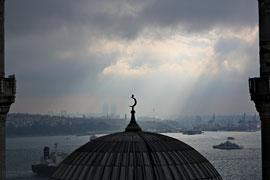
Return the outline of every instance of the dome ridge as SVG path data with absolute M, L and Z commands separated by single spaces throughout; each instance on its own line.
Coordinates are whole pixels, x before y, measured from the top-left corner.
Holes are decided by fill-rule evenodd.
M 155 133 L 140 131 L 138 132 L 123 132 L 107 135 L 96 139 L 87 143 L 73 152 L 69 157 L 62 162 L 56 172 L 52 175 L 51 180 L 70 179 L 86 180 L 91 179 L 102 180 L 104 179 L 117 180 L 121 179 L 126 180 L 167 180 L 190 179 L 209 179 L 218 180 L 222 179 L 218 172 L 214 168 L 209 161 L 193 148 L 186 144 L 174 138 Z

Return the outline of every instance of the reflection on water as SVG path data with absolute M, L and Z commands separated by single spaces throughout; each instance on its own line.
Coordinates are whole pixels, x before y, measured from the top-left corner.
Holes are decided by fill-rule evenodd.
M 261 180 L 261 163 L 260 132 L 207 132 L 197 135 L 183 135 L 179 133 L 170 133 L 164 134 L 180 140 L 188 144 L 193 147 L 206 157 L 216 168 L 220 173 L 224 180 Z M 38 163 L 43 153 L 43 146 L 49 146 L 52 150 L 56 141 L 59 145 L 59 151 L 69 153 L 89 141 L 89 136 L 49 136 L 47 137 L 36 137 L 14 138 L 7 138 L 7 174 L 8 180 L 44 180 L 48 178 L 41 178 L 34 175 L 31 170 L 31 165 Z M 234 143 L 235 142 L 240 145 L 244 146 L 244 149 L 238 150 L 227 150 L 213 149 L 212 146 L 225 141 L 228 136 L 232 136 L 235 137 Z

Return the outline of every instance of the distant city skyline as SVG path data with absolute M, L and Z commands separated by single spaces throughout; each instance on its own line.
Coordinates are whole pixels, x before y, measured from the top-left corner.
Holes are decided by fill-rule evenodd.
M 117 114 L 129 114 L 131 101 L 130 96 L 134 93 L 139 102 L 135 112 L 139 115 L 153 116 L 153 108 L 157 117 L 165 117 L 173 115 L 238 114 L 246 113 L 251 115 L 256 112 L 248 91 L 248 77 L 255 77 L 259 74 L 258 24 L 257 1 L 252 0 L 202 1 L 171 0 L 167 1 L 159 0 L 134 1 L 118 0 L 113 1 L 63 0 L 34 0 L 14 1 L 6 1 L 6 66 L 7 74 L 15 73 L 17 82 L 17 89 L 16 102 L 11 108 L 12 113 L 38 113 L 45 114 L 51 110 L 58 112 L 64 109 L 70 112 L 99 112 L 102 104 L 117 104 Z
M 69 117 L 100 117 L 105 116 L 114 117 L 118 117 L 119 115 L 117 111 L 117 105 L 115 104 L 102 104 L 101 110 L 97 112 L 89 111 L 85 112 L 79 111 L 81 112 L 75 112 L 69 111 L 65 109 L 61 109 L 61 110 L 57 112 L 58 111 L 48 110 L 46 114 L 50 116 L 54 116 Z
M 244 112 L 245 113 L 228 114 L 226 115 L 213 113 L 215 114 L 193 114 L 189 115 L 173 114 L 169 116 L 164 117 L 160 116 L 157 116 L 153 117 L 153 115 L 149 115 L 141 114 L 138 115 L 138 119 L 145 119 L 143 118 L 149 119 L 153 119 L 153 118 L 160 120 L 178 119 L 187 118 L 193 118 L 197 121 L 201 121 L 203 119 L 201 118 L 212 120 L 216 116 L 222 119 L 223 118 L 227 119 L 226 118 L 230 117 L 233 119 L 231 120 L 243 119 L 244 116 L 248 116 L 256 119 L 260 119 L 258 113 L 253 114 L 251 113 L 248 114 Z M 115 116 L 118 118 L 125 118 L 126 115 L 128 119 L 129 118 L 130 118 L 128 113 L 124 114 L 120 113 L 111 113 L 108 108 L 107 113 L 101 112 L 100 111 L 96 112 L 71 112 L 66 110 L 62 110 L 59 112 L 55 111 L 55 112 L 51 110 L 46 113 L 42 113 L 38 114 L 39 113 L 35 113 L 33 114 L 41 115 L 69 117 L 78 117 L 82 118 L 84 116 L 88 118 L 89 117 L 104 117 L 109 116 L 109 118 L 113 118 Z

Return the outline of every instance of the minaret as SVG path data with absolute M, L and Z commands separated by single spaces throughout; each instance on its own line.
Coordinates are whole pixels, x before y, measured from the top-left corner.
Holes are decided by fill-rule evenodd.
M 249 79 L 249 85 L 251 100 L 254 101 L 256 108 L 259 113 L 261 121 L 261 136 L 262 158 L 262 180 L 270 180 L 270 0 L 258 0 L 259 8 L 259 36 L 260 58 L 260 77 L 252 78 Z
M 9 111 L 10 105 L 15 102 L 16 84 L 15 77 L 16 76 L 12 75 L 8 77 L 5 77 L 5 63 L 4 65 L 5 55 L 4 57 L 5 52 L 4 43 L 5 43 L 4 38 L 5 37 L 4 30 L 4 5 L 5 1 L 4 0 L 0 0 L 0 180 L 5 180 L 6 178 L 6 140 L 6 136 L 5 132 L 6 124 L 6 118 L 7 114 Z

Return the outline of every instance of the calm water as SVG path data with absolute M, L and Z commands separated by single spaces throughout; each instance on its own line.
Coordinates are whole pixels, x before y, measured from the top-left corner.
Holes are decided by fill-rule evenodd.
M 204 134 L 196 135 L 183 135 L 179 133 L 172 133 L 164 134 L 180 140 L 188 144 L 193 147 L 206 157 L 216 168 L 222 176 L 224 180 L 261 180 L 261 167 L 260 132 L 205 132 Z M 31 171 L 31 165 L 39 162 L 39 160 L 43 153 L 43 146 L 50 146 L 53 150 L 55 142 L 59 143 L 58 150 L 69 153 L 89 141 L 89 136 L 49 136 L 47 137 L 36 137 L 14 138 L 7 138 L 7 174 L 8 180 L 45 180 L 44 178 L 40 178 L 34 175 Z M 244 146 L 246 148 L 239 150 L 223 150 L 213 149 L 212 146 L 225 141 L 228 136 L 232 136 L 235 137 L 234 142 Z

